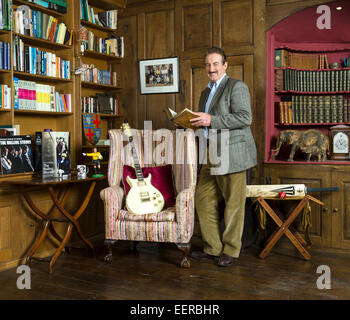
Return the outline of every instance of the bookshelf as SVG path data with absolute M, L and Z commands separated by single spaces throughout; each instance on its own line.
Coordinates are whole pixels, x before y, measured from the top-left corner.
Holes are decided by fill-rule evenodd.
M 344 157 L 338 160 L 332 160 L 331 153 L 332 149 L 331 128 L 337 125 L 345 125 L 350 126 L 350 119 L 347 110 L 350 97 L 350 87 L 349 66 L 345 66 L 343 60 L 350 58 L 350 34 L 344 31 L 350 29 L 350 22 L 348 18 L 350 11 L 349 1 L 337 1 L 326 4 L 330 9 L 332 24 L 332 29 L 318 29 L 316 21 L 319 17 L 316 6 L 304 9 L 280 21 L 266 32 L 266 93 L 265 128 L 264 181 L 273 184 L 286 184 L 303 183 L 309 188 L 336 187 L 340 190 L 336 192 L 320 192 L 311 194 L 325 203 L 322 209 L 311 204 L 311 225 L 310 236 L 314 247 L 325 247 L 350 249 L 349 235 L 350 229 L 347 222 L 349 217 L 350 167 L 350 161 Z M 306 161 L 306 154 L 299 151 L 295 152 L 294 161 L 288 161 L 292 145 L 283 144 L 277 157 L 272 161 L 272 150 L 276 148 L 278 133 L 290 129 L 300 131 L 311 129 L 318 129 L 329 137 L 330 151 L 326 161 Z M 287 103 L 288 111 L 282 122 L 280 108 L 281 103 Z M 334 69 L 329 68 L 332 63 L 342 63 Z
M 20 0 L 14 0 L 6 2 L 13 5 L 8 7 L 8 14 L 2 10 L 2 20 L 4 29 L 0 29 L 0 85 L 7 85 L 10 91 L 9 96 L 10 108 L 6 109 L 1 104 L 0 125 L 5 126 L 12 126 L 19 125 L 20 135 L 30 135 L 34 146 L 34 133 L 49 128 L 55 131 L 71 131 L 71 149 L 76 148 L 75 108 L 73 98 L 76 94 L 71 71 L 75 69 L 74 48 L 71 36 L 64 42 L 64 37 L 74 33 L 74 19 L 75 1 L 67 1 L 67 9 L 65 13 L 61 13 L 56 10 L 49 9 L 32 2 Z M 69 66 L 65 71 L 65 75 L 58 72 L 48 74 L 46 69 L 50 64 L 52 68 L 57 61 L 61 62 L 65 60 Z M 69 112 L 61 110 L 59 113 L 60 104 L 56 101 L 56 93 L 64 94 L 67 99 L 69 95 L 71 103 Z M 43 88 L 52 88 L 52 93 L 45 92 L 50 98 L 50 102 L 54 108 L 51 112 L 44 108 L 44 101 L 38 98 L 44 96 Z M 32 20 L 27 26 L 18 19 L 23 17 L 24 12 L 29 13 Z M 52 32 L 50 40 L 42 34 L 48 30 Z M 49 23 L 49 17 L 55 18 L 58 24 Z M 23 91 L 30 92 L 31 97 L 20 95 Z M 44 15 L 48 18 L 46 25 L 42 19 Z M 62 38 L 61 43 L 57 43 L 59 33 Z M 46 59 L 49 54 L 52 60 Z M 76 162 L 73 155 L 72 163 Z M 3 43 L 7 44 L 5 49 Z M 44 3 L 49 4 L 49 0 Z
M 120 1 L 100 1 L 84 0 L 79 7 L 79 30 L 85 28 L 85 40 L 79 42 L 79 62 L 84 68 L 79 80 L 79 101 L 76 100 L 76 104 L 79 104 L 81 113 L 87 112 L 99 114 L 101 119 L 101 126 L 102 132 L 101 139 L 108 139 L 108 130 L 112 128 L 119 128 L 122 120 L 119 107 L 119 94 L 122 89 L 120 67 L 123 57 L 123 38 L 118 33 L 117 23 L 118 16 L 115 10 L 119 10 L 122 7 Z M 98 150 L 103 155 L 104 159 L 100 165 L 108 165 L 108 152 L 109 146 L 101 145 L 97 145 Z M 109 11 L 104 19 L 113 23 L 111 27 L 100 25 L 96 21 L 103 12 Z M 111 114 L 108 113 L 108 105 L 104 103 L 106 110 L 101 110 L 102 101 L 98 96 L 104 95 L 109 97 L 112 102 L 109 105 L 111 109 Z M 81 142 L 82 147 L 80 152 L 91 152 L 93 147 L 83 138 Z M 83 164 L 92 164 L 91 159 L 85 159 L 82 157 Z M 89 16 L 85 13 L 90 11 Z M 94 22 L 92 18 L 95 14 Z
M 81 3 L 88 4 L 97 15 L 107 11 L 119 10 L 125 6 L 126 0 L 77 1 L 47 0 L 41 2 L 34 0 L 12 0 L 12 6 L 5 13 L 2 9 L 2 15 L 8 14 L 2 18 L 3 25 L 0 29 L 0 88 L 6 86 L 6 94 L 9 98 L 7 105 L 3 106 L 0 99 L 0 126 L 19 125 L 21 135 L 30 135 L 34 144 L 35 132 L 50 128 L 54 131 L 70 131 L 72 156 L 71 162 L 72 170 L 81 160 L 81 150 L 83 145 L 87 146 L 83 137 L 82 120 L 82 98 L 93 96 L 97 94 L 107 94 L 114 98 L 113 106 L 116 110 L 118 106 L 118 96 L 122 89 L 119 71 L 121 63 L 123 59 L 122 52 L 114 53 L 115 44 L 117 40 L 110 40 L 106 43 L 104 39 L 119 37 L 117 26 L 117 14 L 108 14 L 107 19 L 114 24 L 112 28 L 97 24 L 92 21 L 81 19 Z M 38 104 L 38 100 L 31 105 L 22 102 L 18 104 L 18 93 L 21 89 L 32 92 L 36 91 L 34 95 L 48 94 L 47 90 L 52 90 L 50 94 L 54 93 L 57 104 L 49 110 L 49 105 Z M 99 110 L 94 110 L 100 112 L 102 125 L 102 139 L 107 139 L 107 133 L 110 128 L 119 126 L 121 119 L 118 109 L 112 114 L 104 114 Z M 75 70 L 79 68 L 82 64 L 93 66 L 97 69 L 104 70 L 94 81 L 84 81 L 79 74 L 75 74 Z M 89 40 L 97 38 L 100 45 L 96 45 L 96 41 L 89 47 L 87 42 L 85 50 L 81 53 L 81 44 L 78 38 L 78 33 L 82 25 L 91 33 Z M 30 15 L 31 23 L 27 26 L 22 20 L 28 11 Z M 106 81 L 108 72 L 111 76 L 110 81 Z M 1 59 L 6 50 L 6 59 Z M 61 7 L 57 10 L 57 2 Z M 65 103 L 61 103 L 64 97 Z
M 123 85 L 120 81 L 113 85 L 100 85 L 96 83 L 82 84 L 80 76 L 74 72 L 79 68 L 81 63 L 95 64 L 99 69 L 117 71 L 122 61 L 122 57 L 109 56 L 101 52 L 96 52 L 89 50 L 81 57 L 80 44 L 77 37 L 80 27 L 80 1 L 76 0 L 28 0 L 9 0 L 13 9 L 5 11 L 9 14 L 4 18 L 4 10 L 0 11 L 3 15 L 0 23 L 0 51 L 2 47 L 1 43 L 8 43 L 9 53 L 5 64 L 0 69 L 0 94 L 3 86 L 7 85 L 10 90 L 10 108 L 1 108 L 0 102 L 0 127 L 19 126 L 20 135 L 30 135 L 33 148 L 35 144 L 35 133 L 47 129 L 70 132 L 71 166 L 73 173 L 76 165 L 81 163 L 82 159 L 81 150 L 90 151 L 92 147 L 83 142 L 81 97 L 91 94 L 109 92 L 117 97 Z M 0 174 L 2 207 L 0 214 L 0 218 L 3 229 L 2 237 L 5 241 L 0 249 L 0 269 L 14 267 L 22 262 L 23 257 L 37 235 L 40 228 L 40 221 L 33 220 L 16 189 L 8 185 L 6 181 L 15 175 L 17 179 L 28 178 L 34 173 L 28 172 L 22 173 Z M 71 95 L 71 106 L 70 111 L 53 109 L 49 111 L 45 110 L 44 100 L 40 102 L 42 108 L 38 109 L 36 104 L 31 105 L 32 109 L 17 108 L 18 96 L 13 94 L 15 87 L 19 88 L 19 81 L 22 81 L 23 89 L 30 90 L 28 86 L 33 83 L 43 90 L 54 87 L 56 93 Z M 51 68 L 57 60 L 53 59 L 54 55 L 63 60 L 70 61 L 70 67 L 63 78 L 59 73 L 47 73 L 48 62 L 39 64 L 39 59 L 27 69 L 17 68 L 18 62 L 25 63 L 19 59 L 19 54 L 23 55 L 24 46 L 33 48 L 31 52 L 31 56 L 40 52 L 40 59 L 45 58 L 45 52 L 51 56 Z M 91 0 L 91 4 L 96 6 L 96 12 L 117 9 L 125 7 L 126 0 Z M 95 236 L 96 224 L 96 219 L 100 211 L 100 205 L 88 207 L 89 213 L 85 222 L 85 227 L 91 231 L 89 236 Z M 28 7 L 34 15 L 37 22 L 25 27 L 22 23 L 18 24 L 21 13 L 16 13 L 22 5 Z M 104 139 L 106 138 L 108 128 L 117 127 L 115 122 L 121 117 L 114 115 L 101 115 Z M 116 34 L 116 30 L 102 28 L 86 22 L 87 28 L 97 33 L 101 38 Z M 49 194 L 35 193 L 35 197 L 39 200 L 39 207 L 44 211 L 51 208 L 52 204 Z M 49 39 L 44 35 L 43 20 L 50 22 L 47 18 L 43 19 L 44 14 L 54 22 L 59 33 L 53 30 Z M 84 191 L 72 192 L 67 202 L 70 207 L 75 207 L 80 201 Z M 44 257 L 53 253 L 56 248 L 50 242 L 43 245 L 38 254 Z M 109 146 L 99 145 L 98 150 L 105 155 L 104 160 L 107 164 Z M 54 4 L 66 2 L 66 10 L 56 10 Z M 57 226 L 56 231 L 63 236 L 64 230 Z M 98 205 L 99 197 L 97 191 L 94 202 Z M 15 46 L 20 39 L 21 47 Z M 49 93 L 44 91 L 38 91 L 45 94 Z M 42 3 L 45 7 L 37 3 Z
M 330 127 L 338 125 L 350 125 L 350 39 L 345 40 L 333 28 L 323 32 L 312 26 L 307 29 L 300 27 L 303 16 L 318 20 L 310 8 L 281 21 L 267 32 L 266 44 L 267 48 L 266 97 L 266 126 L 265 163 L 287 163 L 289 148 L 285 146 L 277 159 L 272 160 L 272 150 L 276 148 L 277 137 L 280 132 L 288 129 L 299 130 L 318 129 L 328 136 Z M 292 163 L 304 164 L 308 163 L 304 154 L 298 151 Z M 328 159 L 324 164 L 349 164 L 348 161 L 335 161 Z M 349 23 L 342 20 L 343 25 L 337 23 L 340 29 Z M 283 32 L 283 30 L 291 30 L 295 27 L 294 31 Z M 316 165 L 319 162 L 311 162 Z

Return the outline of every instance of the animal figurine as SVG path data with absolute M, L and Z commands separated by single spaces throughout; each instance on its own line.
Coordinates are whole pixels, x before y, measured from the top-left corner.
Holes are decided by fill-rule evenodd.
M 283 144 L 291 145 L 291 150 L 289 156 L 288 161 L 294 161 L 295 152 L 299 149 L 303 152 L 307 154 L 307 161 L 311 161 L 311 158 L 316 158 L 318 162 L 325 161 L 327 160 L 327 154 L 329 154 L 329 140 L 327 136 L 322 132 L 318 130 L 314 129 L 310 129 L 305 131 L 291 130 L 285 130 L 280 132 L 277 138 L 276 149 L 272 150 L 272 161 L 279 153 L 280 149 Z

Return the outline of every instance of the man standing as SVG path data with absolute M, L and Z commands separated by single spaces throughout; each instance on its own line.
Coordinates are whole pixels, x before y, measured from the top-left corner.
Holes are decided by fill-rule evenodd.
M 256 165 L 256 148 L 250 127 L 252 120 L 249 89 L 244 82 L 226 76 L 226 70 L 228 66 L 225 53 L 221 48 L 213 47 L 208 50 L 204 57 L 206 71 L 210 81 L 207 88 L 201 93 L 198 116 L 190 121 L 197 127 L 204 127 L 204 134 L 206 138 L 211 137 L 210 129 L 216 129 L 218 134 L 215 149 L 224 150 L 227 162 L 216 171 L 215 164 L 205 163 L 201 168 L 196 189 L 195 202 L 204 246 L 203 251 L 194 251 L 191 256 L 196 259 L 218 259 L 218 266 L 230 266 L 239 256 L 244 223 L 246 192 L 246 170 Z M 219 204 L 223 199 L 225 203 L 224 218 L 225 228 L 221 236 L 220 227 L 220 219 Z M 224 139 L 224 130 L 228 135 Z

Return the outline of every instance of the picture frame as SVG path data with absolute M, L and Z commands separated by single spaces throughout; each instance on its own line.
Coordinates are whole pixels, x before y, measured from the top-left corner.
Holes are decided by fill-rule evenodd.
M 151 59 L 143 60 L 139 60 L 140 94 L 154 94 L 175 93 L 179 93 L 179 57 L 170 57 L 166 58 Z

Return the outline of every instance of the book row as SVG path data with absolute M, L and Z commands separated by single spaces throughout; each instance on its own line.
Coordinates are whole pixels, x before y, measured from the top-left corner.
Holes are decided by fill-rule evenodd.
M 350 122 L 350 100 L 342 96 L 292 96 L 292 99 L 284 97 L 288 101 L 281 101 L 277 103 L 276 114 L 276 118 L 280 124 L 312 123 L 337 123 Z
M 10 70 L 11 68 L 11 56 L 10 43 L 6 42 L 0 41 L 0 69 L 6 70 Z
M 65 13 L 67 12 L 67 4 L 66 0 L 25 0 L 28 2 L 34 3 L 43 7 L 46 8 L 57 11 L 64 14 Z
M 60 23 L 56 18 L 40 11 L 36 10 L 32 10 L 26 6 L 20 6 L 14 12 L 13 31 L 20 34 L 28 36 L 42 39 L 61 44 L 71 44 L 71 33 L 63 22 Z
M 0 109 L 11 109 L 11 87 L 5 84 L 1 84 L 3 85 L 0 85 Z
M 327 54 L 322 54 L 300 53 L 290 52 L 285 49 L 275 49 L 275 67 L 283 67 L 287 68 L 287 67 L 299 69 L 329 69 Z
M 12 17 L 12 1 L 6 0 L 0 0 L 0 29 L 5 30 L 12 30 L 12 26 L 13 22 Z
M 94 67 L 94 65 L 83 64 L 82 67 L 83 71 L 81 74 L 81 80 L 83 81 L 95 83 L 100 84 L 117 86 L 117 76 L 116 72 L 111 71 L 107 70 L 102 70 Z
M 93 32 L 89 31 L 88 32 L 88 40 L 86 40 L 82 41 L 82 45 L 84 50 L 89 50 L 94 51 L 105 54 L 112 55 L 120 57 L 124 57 L 124 37 L 120 36 L 116 36 L 113 38 L 105 38 L 107 39 L 97 37 Z
M 104 94 L 97 94 L 97 96 L 91 97 L 82 97 L 81 102 L 82 109 L 82 113 L 100 113 L 105 114 L 118 115 L 118 100 L 116 97 Z
M 71 61 L 68 61 L 56 56 L 56 54 L 52 52 L 48 52 L 35 47 L 24 45 L 23 41 L 15 34 L 13 44 L 13 51 L 15 55 L 14 62 L 14 70 L 34 74 L 67 79 L 71 79 Z
M 307 92 L 339 92 L 350 91 L 350 69 L 326 71 L 311 71 L 287 69 L 279 69 L 275 71 L 275 91 L 284 91 Z
M 31 81 L 21 80 L 15 77 L 14 78 L 14 110 L 32 110 L 39 111 L 62 112 L 71 112 L 71 94 L 64 94 L 57 92 L 54 86 L 47 85 L 41 84 Z
M 119 10 L 112 10 L 95 13 L 93 8 L 88 4 L 88 0 L 80 0 L 80 18 L 83 20 L 90 22 L 94 24 L 112 29 L 117 29 L 118 11 Z

